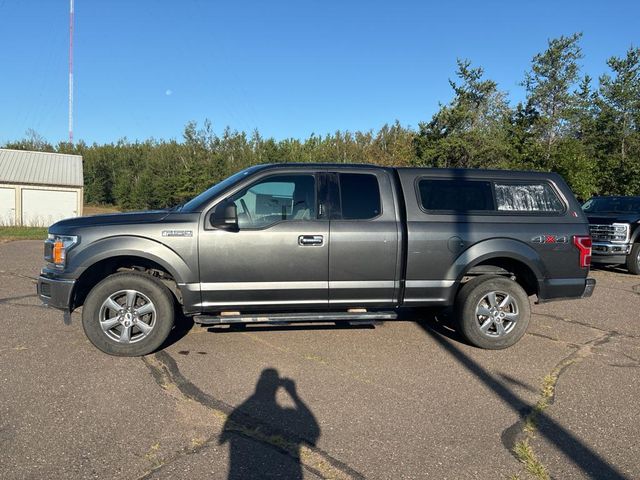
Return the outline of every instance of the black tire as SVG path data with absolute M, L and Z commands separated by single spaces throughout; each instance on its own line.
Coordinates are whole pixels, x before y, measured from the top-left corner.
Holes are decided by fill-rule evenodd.
M 526 332 L 531 314 L 531 309 L 529 299 L 525 291 L 517 282 L 505 277 L 489 275 L 485 275 L 473 279 L 466 283 L 460 290 L 456 298 L 454 316 L 458 332 L 473 345 L 485 349 L 503 349 L 516 344 Z M 478 315 L 481 311 L 486 311 L 487 315 Z M 505 295 L 509 296 L 508 300 Z
M 135 272 L 121 272 L 109 276 L 96 285 L 89 293 L 84 303 L 82 315 L 83 328 L 88 339 L 99 349 L 105 353 L 117 356 L 141 356 L 151 353 L 159 348 L 167 338 L 174 324 L 174 299 L 168 288 L 159 280 L 149 275 Z M 114 308 L 116 303 L 121 309 Z
M 640 243 L 634 243 L 630 253 L 627 257 L 626 263 L 626 267 L 629 272 L 635 275 L 640 275 Z

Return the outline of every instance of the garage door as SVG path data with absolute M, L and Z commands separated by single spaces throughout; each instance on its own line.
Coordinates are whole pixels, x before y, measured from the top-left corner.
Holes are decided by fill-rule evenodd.
M 56 222 L 62 219 L 77 216 L 77 192 L 31 189 L 22 189 L 22 224 L 30 226 L 40 226 L 47 227 Z
M 15 224 L 15 189 L 11 188 L 0 188 L 0 226 L 13 225 Z

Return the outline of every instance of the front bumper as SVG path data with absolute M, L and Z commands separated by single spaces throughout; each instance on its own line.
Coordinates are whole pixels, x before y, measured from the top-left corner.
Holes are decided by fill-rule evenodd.
M 62 279 L 52 278 L 45 275 L 40 275 L 38 279 L 37 288 L 37 293 L 42 302 L 47 306 L 66 311 L 70 311 L 72 307 L 72 295 L 75 284 L 75 280 L 67 279 Z
M 594 242 L 592 246 L 592 263 L 597 264 L 622 264 L 626 262 L 626 257 L 629 253 L 632 245 L 628 243 L 596 242 Z

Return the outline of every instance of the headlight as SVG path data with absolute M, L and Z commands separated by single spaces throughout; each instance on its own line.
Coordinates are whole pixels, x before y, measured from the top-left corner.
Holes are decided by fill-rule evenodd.
M 68 251 L 79 242 L 78 236 L 67 236 L 63 235 L 49 234 L 45 244 L 45 260 L 52 263 L 58 267 L 64 267 Z

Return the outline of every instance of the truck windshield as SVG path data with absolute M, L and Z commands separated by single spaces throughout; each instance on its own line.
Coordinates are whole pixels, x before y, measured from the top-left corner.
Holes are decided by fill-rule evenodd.
M 601 197 L 599 198 L 593 198 L 587 201 L 582 207 L 583 211 L 587 213 L 619 213 L 640 212 L 640 197 Z
M 253 166 L 238 172 L 225 179 L 206 190 L 184 204 L 180 209 L 182 212 L 199 212 L 212 200 L 221 193 L 234 185 L 261 168 L 258 166 Z

